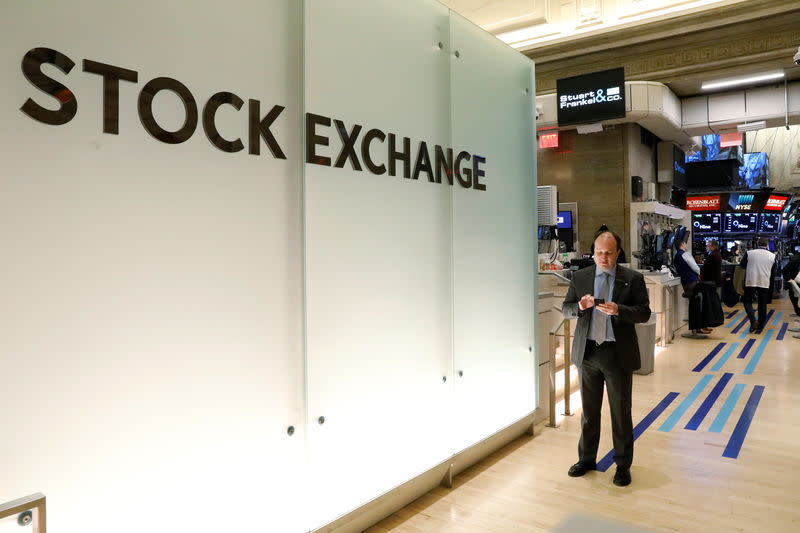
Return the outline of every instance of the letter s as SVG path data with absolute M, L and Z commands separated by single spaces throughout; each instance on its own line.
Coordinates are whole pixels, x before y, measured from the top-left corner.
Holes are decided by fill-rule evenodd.
M 69 57 L 55 50 L 47 48 L 34 48 L 24 55 L 22 62 L 22 70 L 26 78 L 36 87 L 57 99 L 60 104 L 59 110 L 49 110 L 39 105 L 30 98 L 21 106 L 21 111 L 36 120 L 51 125 L 61 125 L 70 121 L 75 115 L 77 111 L 77 100 L 74 94 L 65 86 L 42 73 L 41 66 L 45 62 L 52 64 L 68 75 L 75 64 Z

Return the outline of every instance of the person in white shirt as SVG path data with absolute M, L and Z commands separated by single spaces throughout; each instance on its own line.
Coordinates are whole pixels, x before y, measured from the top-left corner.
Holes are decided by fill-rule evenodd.
M 776 267 L 775 254 L 766 250 L 767 244 L 766 239 L 760 238 L 758 242 L 758 248 L 745 252 L 739 267 L 746 269 L 745 280 L 745 291 L 742 299 L 744 308 L 751 325 L 749 332 L 754 333 L 761 333 L 765 325 L 767 311 L 766 306 Z M 758 315 L 756 319 L 752 305 L 754 297 L 758 299 Z

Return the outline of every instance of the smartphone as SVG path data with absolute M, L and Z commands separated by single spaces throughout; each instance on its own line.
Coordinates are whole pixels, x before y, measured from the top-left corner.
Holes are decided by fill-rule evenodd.
M 602 304 L 606 303 L 605 302 L 605 299 L 601 298 L 594 298 L 594 301 L 595 305 Z

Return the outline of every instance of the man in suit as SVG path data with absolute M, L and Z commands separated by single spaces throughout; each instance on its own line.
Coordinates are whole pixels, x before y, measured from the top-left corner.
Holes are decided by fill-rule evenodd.
M 599 443 L 604 384 L 607 389 L 611 414 L 613 442 L 617 467 L 613 481 L 615 485 L 625 486 L 631 483 L 630 468 L 633 459 L 632 392 L 632 373 L 641 367 L 640 355 L 635 328 L 636 323 L 646 322 L 651 314 L 648 295 L 643 276 L 636 271 L 617 265 L 621 239 L 613 232 L 601 231 L 594 238 L 594 265 L 574 272 L 562 309 L 566 319 L 578 318 L 571 358 L 578 370 L 582 400 L 582 430 L 578 448 L 579 460 L 568 471 L 569 476 L 576 477 L 596 468 L 596 459 Z

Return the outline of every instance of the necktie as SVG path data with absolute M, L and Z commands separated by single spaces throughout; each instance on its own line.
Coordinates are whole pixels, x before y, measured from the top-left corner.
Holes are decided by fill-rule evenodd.
M 608 315 L 598 310 L 594 313 L 593 334 L 596 343 L 599 344 L 606 341 Z M 595 297 L 606 299 L 608 298 L 609 290 L 608 274 L 604 273 L 603 272 L 599 292 Z

